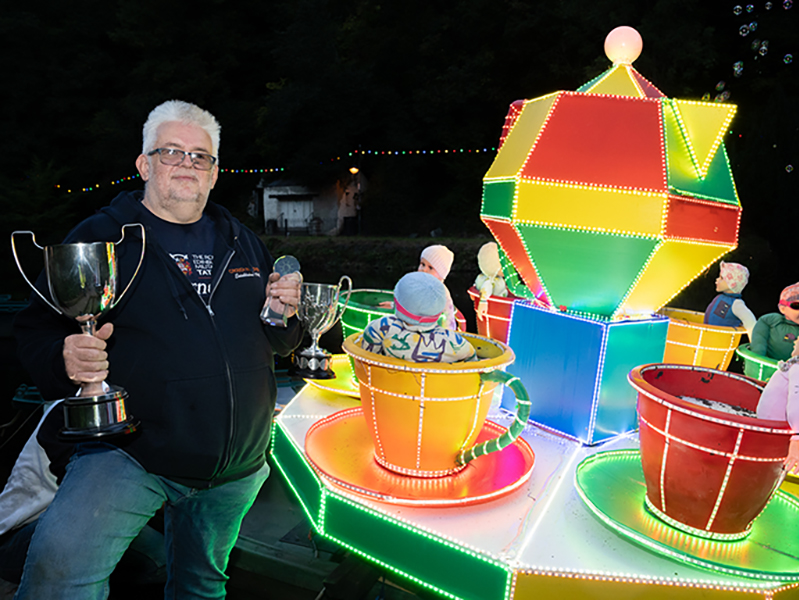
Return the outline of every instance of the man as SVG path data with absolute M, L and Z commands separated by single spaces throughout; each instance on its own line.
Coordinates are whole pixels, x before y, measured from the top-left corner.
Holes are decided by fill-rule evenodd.
M 168 561 L 165 598 L 225 598 L 225 570 L 243 518 L 270 472 L 265 457 L 276 394 L 273 352 L 287 356 L 302 340 L 302 329 L 295 314 L 301 292 L 298 274 L 283 276 L 271 272 L 272 259 L 262 242 L 223 208 L 207 200 L 218 176 L 219 125 L 213 116 L 196 106 L 172 100 L 153 109 L 143 128 L 143 151 L 135 163 L 145 185 L 144 192 L 121 193 L 110 205 L 77 226 L 68 236 L 66 242 L 118 241 L 123 224 L 140 222 L 147 228 L 144 262 L 128 293 L 107 316 L 107 321 L 92 337 L 80 333 L 76 322 L 59 316 L 35 297 L 14 323 L 20 356 L 46 401 L 75 394 L 81 385 L 108 380 L 128 391 L 127 410 L 142 423 L 137 433 L 79 444 L 54 499 L 40 519 L 30 545 L 17 599 L 106 598 L 109 576 L 132 539 L 163 504 Z M 127 240 L 117 246 L 118 270 L 124 276 L 134 273 L 142 247 Z M 287 328 L 264 326 L 258 318 L 269 290 L 272 309 L 290 316 Z

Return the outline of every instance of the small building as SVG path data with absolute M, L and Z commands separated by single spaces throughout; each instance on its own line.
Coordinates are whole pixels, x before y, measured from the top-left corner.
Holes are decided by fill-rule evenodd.
M 344 185 L 341 181 L 323 188 L 313 189 L 293 182 L 281 180 L 270 182 L 263 180 L 258 184 L 256 192 L 260 197 L 258 204 L 262 207 L 265 230 L 267 234 L 338 235 L 345 231 L 345 221 L 349 226 L 346 233 L 352 233 L 352 219 L 357 216 L 360 205 L 360 195 L 357 180 L 353 178 Z

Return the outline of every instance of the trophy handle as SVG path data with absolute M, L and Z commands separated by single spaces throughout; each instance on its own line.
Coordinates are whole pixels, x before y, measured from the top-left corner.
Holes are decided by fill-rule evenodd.
M 336 306 L 335 318 L 333 323 L 337 322 L 343 314 L 347 307 L 351 296 L 352 288 L 352 281 L 348 276 L 344 275 L 340 279 L 337 285 L 337 291 L 334 306 Z M 339 305 L 339 301 L 341 294 L 341 288 L 345 279 L 348 285 L 348 288 L 346 292 L 346 300 L 340 310 L 338 309 Z
M 119 244 L 124 240 L 125 234 L 125 228 L 130 227 L 138 227 L 141 229 L 142 245 L 142 249 L 140 259 L 134 273 L 125 288 L 110 308 L 115 307 L 121 300 L 130 287 L 137 275 L 143 262 L 146 244 L 145 229 L 144 225 L 140 223 L 129 223 L 122 226 L 121 231 L 122 231 L 122 235 L 119 241 L 114 244 L 115 246 Z
M 15 231 L 11 233 L 11 241 L 12 251 L 17 267 L 25 281 L 38 296 L 49 306 L 59 314 L 63 316 L 63 312 L 47 299 L 35 286 L 29 279 L 24 271 L 18 256 L 15 241 L 15 235 L 24 234 L 30 234 L 33 244 L 42 251 L 44 251 L 43 247 L 38 245 L 35 240 L 35 235 L 32 231 L 24 230 L 22 231 Z

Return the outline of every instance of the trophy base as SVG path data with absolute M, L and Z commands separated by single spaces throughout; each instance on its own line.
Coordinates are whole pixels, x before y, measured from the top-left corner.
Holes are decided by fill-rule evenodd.
M 70 442 L 87 441 L 102 438 L 132 433 L 138 429 L 139 421 L 132 416 L 127 414 L 125 408 L 125 401 L 128 395 L 126 391 L 116 386 L 109 386 L 109 391 L 100 395 L 73 397 L 67 398 L 63 403 L 65 426 L 58 434 L 59 439 Z
M 329 365 L 331 365 L 332 355 L 328 353 L 317 353 L 304 350 L 296 354 L 295 353 L 291 374 L 306 379 L 333 379 L 337 377 Z

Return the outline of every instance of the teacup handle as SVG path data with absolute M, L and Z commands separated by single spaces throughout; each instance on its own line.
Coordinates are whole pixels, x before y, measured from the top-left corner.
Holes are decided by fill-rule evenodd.
M 336 317 L 334 323 L 338 321 L 338 320 L 346 309 L 351 296 L 352 288 L 352 282 L 349 276 L 343 275 L 338 282 L 336 296 L 334 304 L 337 308 L 335 313 Z M 348 284 L 348 288 L 346 292 L 346 299 L 343 307 L 339 310 L 338 308 L 342 285 L 345 280 Z
M 144 225 L 140 223 L 129 223 L 122 226 L 121 231 L 122 234 L 120 240 L 114 244 L 115 246 L 119 244 L 124 240 L 125 234 L 125 228 L 130 227 L 138 227 L 141 229 L 142 249 L 139 262 L 126 287 L 112 305 L 111 308 L 115 307 L 121 300 L 130 287 L 137 275 L 142 265 L 145 253 L 146 244 L 145 229 Z
M 15 235 L 30 234 L 34 246 L 43 251 L 44 247 L 38 245 L 35 239 L 35 235 L 32 231 L 26 230 L 16 231 L 11 233 L 11 238 L 12 252 L 17 266 L 24 280 L 35 293 L 49 306 L 59 314 L 63 314 L 63 312 L 47 299 L 35 286 L 29 279 L 24 271 L 18 256 L 15 241 Z
M 496 382 L 508 386 L 516 397 L 516 414 L 513 422 L 507 430 L 502 435 L 460 451 L 456 460 L 458 466 L 464 465 L 480 456 L 501 450 L 514 442 L 524 429 L 530 413 L 531 405 L 526 389 L 519 378 L 501 370 L 496 370 L 486 373 L 480 373 L 481 382 Z

